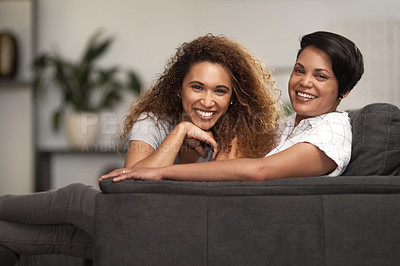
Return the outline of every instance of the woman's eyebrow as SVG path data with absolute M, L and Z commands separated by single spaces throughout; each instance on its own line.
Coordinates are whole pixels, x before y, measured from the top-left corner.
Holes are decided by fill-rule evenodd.
M 329 71 L 327 69 L 323 68 L 317 68 L 314 70 L 319 72 L 320 71 L 328 72 L 329 74 Z
M 229 92 L 230 88 L 228 86 L 224 85 L 217 85 L 216 88 L 224 88 L 228 90 Z
M 316 71 L 324 71 L 330 73 L 329 70 L 328 70 L 324 68 L 317 68 L 313 70 Z M 296 65 L 301 66 L 299 67 L 306 68 L 300 63 L 296 63 Z
M 194 83 L 199 84 L 204 86 L 204 83 L 203 83 L 199 81 L 191 81 L 187 84 L 193 84 Z
M 190 84 L 198 84 L 204 86 L 204 83 L 203 83 L 199 81 L 191 81 L 187 83 Z M 228 89 L 226 90 L 230 90 L 230 88 L 228 86 L 224 85 L 217 85 L 216 88 L 220 88 L 222 87 Z

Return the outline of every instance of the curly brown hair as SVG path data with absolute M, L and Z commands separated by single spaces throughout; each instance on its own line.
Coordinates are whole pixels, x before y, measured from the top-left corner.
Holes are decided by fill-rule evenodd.
M 151 88 L 146 90 L 132 103 L 124 120 L 122 131 L 120 147 L 126 145 L 128 141 L 128 136 L 134 123 L 138 120 L 139 115 L 144 112 L 153 113 L 157 118 L 166 120 L 173 125 L 179 123 L 182 117 L 183 108 L 179 94 L 184 78 L 194 64 L 205 61 L 222 65 L 231 78 L 233 88 L 232 105 L 211 130 L 222 151 L 230 152 L 233 138 L 237 138 L 237 156 L 241 157 L 254 158 L 265 156 L 275 145 L 277 124 L 280 112 L 278 102 L 280 95 L 280 91 L 276 89 L 274 80 L 260 59 L 253 55 L 243 46 L 221 35 L 216 36 L 208 34 L 182 44 L 177 50 L 175 55 L 171 57 L 162 73 Z

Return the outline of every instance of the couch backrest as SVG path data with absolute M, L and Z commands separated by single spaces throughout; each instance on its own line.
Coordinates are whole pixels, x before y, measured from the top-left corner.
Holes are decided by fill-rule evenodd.
M 351 120 L 353 136 L 352 153 L 351 159 L 347 168 L 343 174 L 348 176 L 373 175 L 400 175 L 400 109 L 392 104 L 382 103 L 374 103 L 357 110 L 349 111 L 349 115 Z

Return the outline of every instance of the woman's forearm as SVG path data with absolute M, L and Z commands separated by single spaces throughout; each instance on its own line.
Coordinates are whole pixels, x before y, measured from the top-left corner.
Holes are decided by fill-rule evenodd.
M 171 165 L 173 164 L 177 156 L 185 138 L 186 134 L 185 127 L 178 124 L 170 133 L 164 140 L 158 148 L 151 154 L 142 160 L 134 164 L 133 167 L 161 167 Z
M 257 174 L 257 169 L 260 168 L 260 163 L 259 159 L 252 159 L 242 158 L 240 159 L 228 160 L 199 163 L 174 165 L 161 168 L 159 172 L 162 179 L 179 180 L 202 181 L 216 181 L 239 180 L 243 181 L 248 180 L 262 180 L 260 175 Z
M 199 163 L 173 165 L 157 168 L 150 168 L 118 169 L 100 178 L 102 179 L 112 177 L 115 182 L 127 179 L 158 180 L 165 179 L 187 181 L 260 181 L 284 178 L 318 176 L 327 174 L 331 172 L 337 167 L 336 163 L 323 152 L 313 145 L 308 143 L 299 143 L 287 149 L 276 154 L 266 157 L 254 159 L 249 159 L 245 158 Z
M 156 168 L 142 168 L 138 167 L 126 169 L 117 169 L 105 175 L 101 176 L 100 180 L 108 178 L 113 178 L 113 181 L 116 182 L 127 179 L 157 180 L 164 179 L 186 181 L 229 181 L 227 180 L 238 181 L 264 180 L 262 175 L 258 174 L 262 172 L 257 170 L 262 164 L 262 160 L 258 159 L 236 159 L 220 161 L 214 161 L 201 163 L 179 164 Z
M 323 152 L 313 145 L 308 143 L 299 143 L 288 149 L 272 156 L 255 159 L 239 159 L 182 165 L 174 165 L 162 168 L 159 173 L 162 179 L 182 180 L 203 181 L 221 181 L 230 180 L 251 181 L 249 180 L 259 181 L 295 177 L 319 176 L 332 172 L 337 166 L 335 162 L 324 154 Z
M 200 156 L 207 157 L 207 150 L 199 143 L 204 142 L 211 146 L 215 153 L 218 153 L 218 144 L 213 137 L 211 133 L 206 132 L 189 122 L 181 122 L 172 130 L 155 151 L 142 160 L 134 164 L 133 167 L 161 167 L 173 164 L 185 141 L 189 141 L 186 144 L 186 148 L 193 149 L 197 156 Z M 187 158 L 183 158 L 184 162 Z M 196 158 L 193 162 L 197 160 L 197 157 Z

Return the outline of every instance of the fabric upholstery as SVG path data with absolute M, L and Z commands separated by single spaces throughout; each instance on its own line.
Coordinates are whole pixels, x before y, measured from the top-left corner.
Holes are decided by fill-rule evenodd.
M 324 216 L 324 228 L 325 242 L 324 240 L 326 266 L 349 265 L 380 265 L 400 265 L 400 217 L 399 213 L 400 209 L 400 193 L 393 194 L 361 194 L 323 195 Z
M 350 175 L 400 175 L 400 112 L 399 108 L 393 105 L 384 103 L 374 103 L 366 106 L 358 110 L 348 112 L 351 120 L 353 136 L 352 153 L 351 159 L 349 164 L 343 175 L 349 176 Z
M 286 179 L 263 182 L 191 182 L 126 180 L 115 183 L 109 180 L 102 181 L 100 185 L 104 193 L 99 194 L 96 204 L 95 249 L 95 265 L 206 265 L 271 265 L 337 265 L 346 266 L 385 265 L 400 265 L 400 178 L 388 176 L 341 176 L 339 177 L 313 177 Z
M 99 266 L 120 265 L 205 265 L 206 258 L 204 255 L 206 243 L 207 220 L 207 199 L 203 197 L 194 197 L 186 195 L 140 194 L 102 194 L 102 197 L 97 197 L 96 205 L 102 207 L 96 208 L 95 239 L 95 250 L 94 264 Z
M 4 266 L 8 266 L 15 265 L 18 259 L 18 255 L 15 254 L 9 250 L 0 246 L 0 265 Z

